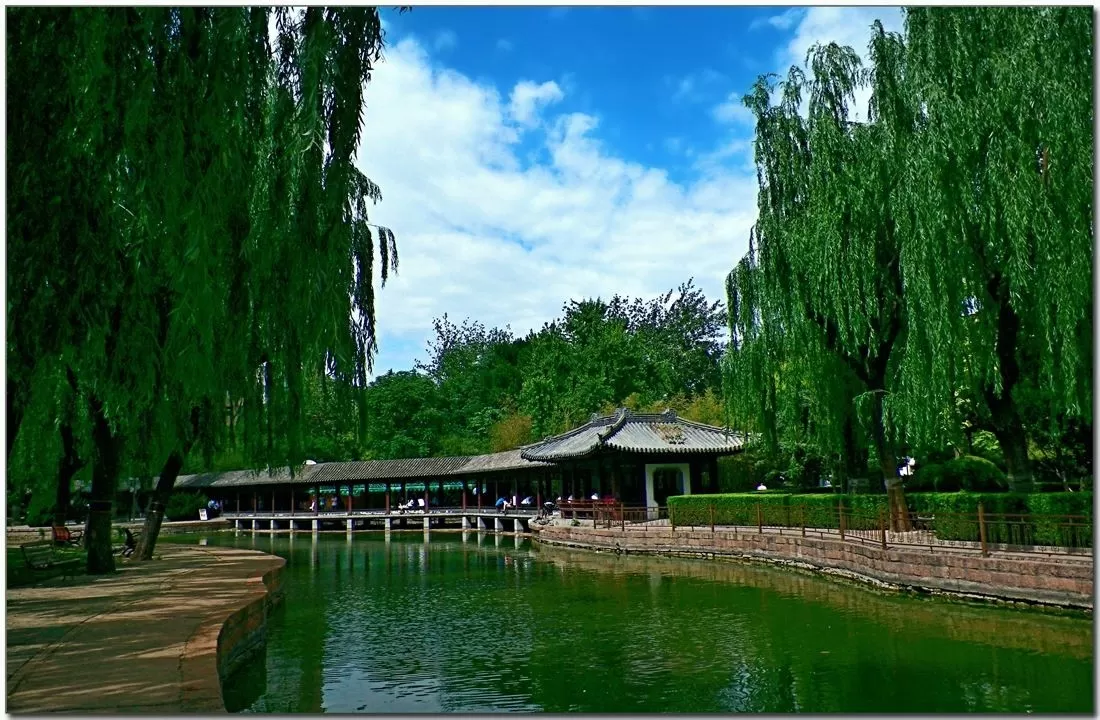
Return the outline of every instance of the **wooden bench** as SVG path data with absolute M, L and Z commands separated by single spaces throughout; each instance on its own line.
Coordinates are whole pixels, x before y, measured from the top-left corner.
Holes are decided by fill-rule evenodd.
M 20 545 L 25 564 L 28 568 L 34 571 L 44 571 L 57 568 L 62 570 L 62 577 L 70 577 L 74 575 L 73 569 L 81 563 L 81 558 L 57 558 L 53 541 L 49 540 L 40 541 Z
M 78 531 L 75 533 L 67 527 L 59 525 L 52 526 L 53 536 L 53 540 L 55 544 L 60 545 L 76 546 L 81 544 L 83 535 L 83 531 Z

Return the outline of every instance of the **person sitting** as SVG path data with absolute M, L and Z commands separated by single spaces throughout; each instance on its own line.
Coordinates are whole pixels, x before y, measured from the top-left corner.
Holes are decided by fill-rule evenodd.
M 528 496 L 521 501 L 521 505 L 528 506 L 534 505 L 535 501 L 534 497 Z
M 423 497 L 417 497 L 417 506 L 421 512 L 426 512 L 426 506 L 425 501 Z
M 599 495 L 597 491 L 593 491 L 593 492 L 590 499 L 593 501 L 598 501 L 599 499 Z
M 756 490 L 759 491 L 766 491 L 767 489 L 766 485 L 765 485 L 762 480 L 758 486 L 757 486 Z

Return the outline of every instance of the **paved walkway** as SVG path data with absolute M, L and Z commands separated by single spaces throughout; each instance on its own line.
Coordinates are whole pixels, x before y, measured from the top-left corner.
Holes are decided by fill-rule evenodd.
M 182 712 L 224 712 L 217 663 L 217 639 L 223 623 L 232 612 L 267 592 L 261 576 L 285 561 L 256 551 L 216 547 L 157 545 L 161 559 L 149 562 L 121 561 L 116 575 L 47 580 L 36 586 L 6 590 L 7 668 L 6 713 L 39 713 L 46 712 L 170 714 Z

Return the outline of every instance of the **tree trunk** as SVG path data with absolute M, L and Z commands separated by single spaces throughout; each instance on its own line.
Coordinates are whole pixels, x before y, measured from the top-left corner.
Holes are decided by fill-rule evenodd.
M 872 402 L 871 435 L 887 495 L 890 514 L 890 529 L 895 532 L 904 532 L 910 529 L 909 515 L 906 503 L 902 478 L 897 475 L 894 452 L 886 437 L 883 413 L 883 391 L 873 391 Z
M 1030 492 L 1033 488 L 1033 475 L 1028 452 L 1028 436 L 1012 393 L 1020 378 L 1020 367 L 1017 357 L 1017 348 L 1020 329 L 1020 318 L 1015 312 L 1005 284 L 999 274 L 994 274 L 987 284 L 987 290 L 997 304 L 997 322 L 996 353 L 1001 379 L 1001 391 L 999 396 L 990 385 L 984 388 L 984 395 L 992 417 L 991 429 L 1000 444 L 1005 460 L 1009 486 L 1013 492 Z
M 77 455 L 74 435 L 71 425 L 63 424 L 60 429 L 62 440 L 63 452 L 59 464 L 55 506 L 54 511 L 54 524 L 63 526 L 66 521 L 71 498 L 71 486 L 74 475 L 84 464 Z
M 164 511 L 182 467 L 184 460 L 199 437 L 202 412 L 199 407 L 191 407 L 191 436 L 185 443 L 181 450 L 173 451 L 164 464 L 147 511 L 139 547 L 135 554 L 139 560 L 151 560 L 164 517 Z
M 112 573 L 116 570 L 113 552 L 112 523 L 112 508 L 120 469 L 121 439 L 113 433 L 104 415 L 102 402 L 93 397 L 90 402 L 93 421 L 92 433 L 94 448 L 91 499 L 85 541 L 87 552 L 87 571 L 89 575 Z
M 6 388 L 7 392 L 6 405 L 7 439 L 7 456 L 9 463 L 14 445 L 23 417 L 23 408 L 21 403 L 17 402 L 16 398 L 17 390 L 17 384 L 8 378 Z
M 174 451 L 168 458 L 163 466 L 151 501 L 148 508 L 138 549 L 135 555 L 139 560 L 151 560 L 163 520 L 165 507 L 183 465 L 184 458 L 182 453 Z
M 992 431 L 1001 447 L 1005 461 L 1007 479 L 1010 491 L 1023 493 L 1032 492 L 1034 488 L 1034 482 L 1031 464 L 1028 454 L 1028 440 L 1026 432 L 1016 412 L 1012 414 L 1016 416 L 1004 426 L 994 427 Z

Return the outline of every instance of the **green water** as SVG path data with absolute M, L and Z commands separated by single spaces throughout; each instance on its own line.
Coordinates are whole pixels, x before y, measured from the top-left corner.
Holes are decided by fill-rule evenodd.
M 206 541 L 264 550 L 287 558 L 285 603 L 271 621 L 266 652 L 224 684 L 229 709 L 275 713 L 535 712 L 921 712 L 1093 712 L 1092 618 L 893 595 L 785 571 L 730 563 L 598 554 L 549 548 L 507 536 L 434 532 L 426 542 L 422 533 L 319 536 L 219 535 Z

